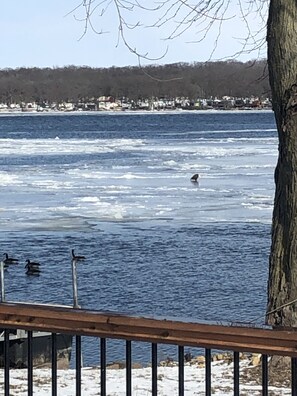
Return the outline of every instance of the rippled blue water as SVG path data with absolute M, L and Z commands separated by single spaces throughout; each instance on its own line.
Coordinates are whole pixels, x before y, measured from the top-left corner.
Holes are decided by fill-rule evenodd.
M 273 115 L 269 112 L 252 112 L 233 113 L 131 114 L 105 114 L 0 116 L 0 241 L 1 251 L 20 258 L 20 264 L 8 270 L 5 275 L 7 300 L 72 304 L 72 294 L 70 249 L 75 248 L 77 252 L 87 256 L 86 262 L 78 267 L 79 302 L 83 307 L 142 315 L 200 321 L 249 321 L 264 315 L 265 309 L 271 216 L 274 190 L 273 175 L 277 152 L 276 130 Z M 41 262 L 42 275 L 31 279 L 24 274 L 24 262 L 28 258 Z M 85 364 L 95 364 L 97 354 L 92 343 L 86 345 Z M 201 176 L 199 184 L 190 183 L 190 176 L 197 171 Z M 115 342 L 110 359 L 114 361 L 120 349 Z M 137 356 L 144 356 L 141 347 Z

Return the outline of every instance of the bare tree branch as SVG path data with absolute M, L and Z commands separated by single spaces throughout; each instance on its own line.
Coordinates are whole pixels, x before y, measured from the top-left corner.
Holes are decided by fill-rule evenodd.
M 243 38 L 233 37 L 232 39 L 238 41 L 241 45 L 241 49 L 231 57 L 237 57 L 241 54 L 257 50 L 259 55 L 265 41 L 265 36 L 268 0 L 197 0 L 193 3 L 188 0 L 154 0 L 148 7 L 147 0 L 82 0 L 71 12 L 77 20 L 83 23 L 83 31 L 81 38 L 90 30 L 98 34 L 108 33 L 101 28 L 107 12 L 113 13 L 117 23 L 117 46 L 121 42 L 134 54 L 140 59 L 155 61 L 164 58 L 168 50 L 168 46 L 161 55 L 153 57 L 147 52 L 142 53 L 138 48 L 133 46 L 132 41 L 128 37 L 128 31 L 142 29 L 159 29 L 160 38 L 163 42 L 175 40 L 190 30 L 195 32 L 197 39 L 185 42 L 193 44 L 202 42 L 211 32 L 216 33 L 209 59 L 213 59 L 219 44 L 223 29 L 228 23 L 236 18 L 242 22 Z M 262 23 L 257 30 L 252 30 L 251 23 L 256 18 Z M 148 14 L 151 20 L 147 23 Z M 81 13 L 81 17 L 76 15 Z M 97 30 L 98 26 L 102 30 Z

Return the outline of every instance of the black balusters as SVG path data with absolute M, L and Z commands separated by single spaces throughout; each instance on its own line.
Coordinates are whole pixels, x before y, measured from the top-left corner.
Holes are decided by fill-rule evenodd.
M 152 396 L 157 396 L 157 345 L 158 344 L 154 343 L 152 345 Z
M 81 368 L 82 364 L 81 359 L 82 359 L 81 342 L 81 336 L 78 336 L 77 334 L 76 339 L 76 396 L 81 396 Z
M 234 396 L 239 396 L 239 352 L 234 352 L 233 356 L 234 372 Z
M 4 396 L 10 396 L 9 393 L 10 393 L 9 390 L 10 387 L 9 382 L 9 371 L 10 367 L 9 348 L 9 330 L 5 328 L 4 335 L 4 380 Z
M 33 335 L 32 331 L 28 331 L 27 334 L 27 363 L 28 379 L 27 377 L 28 383 L 28 396 L 33 396 Z
M 52 396 L 57 396 L 57 338 L 56 333 L 52 333 L 51 337 L 52 345 L 51 343 L 52 362 Z
M 297 396 L 297 359 L 296 357 L 292 357 L 291 360 L 291 383 L 292 393 L 291 391 L 292 396 Z
M 4 363 L 4 396 L 10 396 L 10 367 L 14 363 L 9 361 L 13 354 L 10 354 L 10 330 L 3 330 L 4 340 L 3 344 L 4 348 L 4 355 L 1 363 Z M 34 386 L 33 382 L 34 348 L 34 332 L 30 330 L 27 333 L 27 382 L 28 396 L 33 396 L 33 390 Z M 52 396 L 58 396 L 57 383 L 57 371 L 58 361 L 57 357 L 58 343 L 57 333 L 52 333 L 51 336 L 51 365 Z M 154 341 L 151 345 L 151 359 L 152 363 L 151 380 L 151 396 L 158 396 L 158 344 Z M 100 363 L 101 387 L 100 396 L 107 396 L 106 367 L 106 357 L 107 343 L 106 338 L 100 338 Z M 75 356 L 76 362 L 76 396 L 81 396 L 82 368 L 82 340 L 81 336 L 76 335 L 76 352 Z M 132 340 L 126 340 L 126 396 L 132 396 L 133 391 L 132 382 Z M 184 346 L 178 346 L 178 396 L 184 396 L 185 392 L 185 361 Z M 239 352 L 233 352 L 233 396 L 240 396 L 240 356 Z M 207 396 L 211 396 L 211 384 L 212 358 L 211 349 L 205 348 L 205 394 Z M 268 356 L 263 353 L 261 362 L 262 368 L 262 396 L 268 396 L 268 384 L 269 380 L 268 361 Z M 291 357 L 291 396 L 297 396 L 297 357 Z
M 132 396 L 132 354 L 131 341 L 126 341 L 126 396 Z
M 205 395 L 207 396 L 211 396 L 211 349 L 205 349 Z
M 262 356 L 262 396 L 268 396 L 268 356 L 264 354 Z
M 178 349 L 178 364 L 179 362 L 178 371 L 178 395 L 180 396 L 184 396 L 184 348 L 183 346 L 179 346 Z
M 101 338 L 100 343 L 100 364 L 101 384 L 101 396 L 106 396 L 106 340 L 105 338 Z

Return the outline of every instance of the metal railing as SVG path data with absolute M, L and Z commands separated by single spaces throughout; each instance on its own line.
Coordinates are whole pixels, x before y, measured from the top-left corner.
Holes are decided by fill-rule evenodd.
M 132 396 L 132 342 L 147 342 L 151 344 L 151 389 L 147 389 L 154 396 L 158 396 L 158 344 L 171 344 L 177 346 L 178 356 L 178 396 L 184 396 L 184 348 L 189 346 L 203 348 L 205 352 L 205 396 L 211 396 L 212 349 L 233 352 L 233 387 L 235 396 L 240 396 L 240 369 L 239 352 L 245 352 L 262 353 L 262 396 L 268 396 L 268 356 L 275 355 L 287 356 L 291 358 L 291 395 L 297 396 L 297 333 L 291 329 L 275 330 L 258 328 L 189 323 L 177 321 L 152 319 L 58 306 L 24 304 L 18 303 L 0 303 L 0 327 L 5 328 L 4 335 L 4 396 L 10 396 L 9 383 L 10 365 L 9 358 L 10 334 L 8 329 L 23 329 L 28 331 L 28 360 L 27 364 L 28 396 L 33 395 L 32 331 L 51 332 L 51 361 L 52 395 L 57 396 L 57 333 L 75 335 L 76 396 L 81 396 L 81 384 L 82 366 L 81 359 L 82 349 L 81 336 L 99 337 L 100 343 L 100 396 L 106 396 L 106 339 L 120 339 L 126 342 L 126 385 L 126 396 Z

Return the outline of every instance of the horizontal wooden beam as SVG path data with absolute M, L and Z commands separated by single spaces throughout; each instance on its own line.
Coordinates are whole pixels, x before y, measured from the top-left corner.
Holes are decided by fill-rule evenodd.
M 69 333 L 75 335 L 112 338 L 136 341 L 143 341 L 153 343 L 165 343 L 188 346 L 225 350 L 261 353 L 271 355 L 297 356 L 297 332 L 293 330 L 279 330 L 194 323 L 189 323 L 178 321 L 142 318 L 113 313 L 79 309 L 69 307 L 18 303 L 0 303 L 0 327 L 5 328 L 39 331 L 47 331 L 57 333 Z

